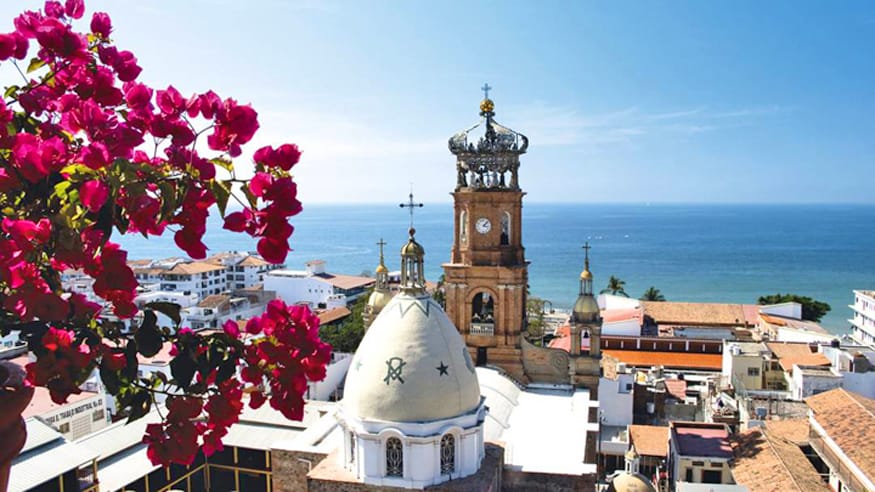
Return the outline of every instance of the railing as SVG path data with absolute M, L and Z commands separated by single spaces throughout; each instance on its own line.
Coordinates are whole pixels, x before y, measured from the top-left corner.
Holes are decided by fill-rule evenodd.
M 820 435 L 812 428 L 809 433 L 809 444 L 825 463 L 829 467 L 831 472 L 836 474 L 843 484 L 849 489 L 854 492 L 862 492 L 866 490 L 865 486 L 853 473 L 849 467 L 845 464 L 843 459 L 839 458 L 828 446 Z
M 469 334 L 474 335 L 483 335 L 492 336 L 494 333 L 494 323 L 471 323 Z

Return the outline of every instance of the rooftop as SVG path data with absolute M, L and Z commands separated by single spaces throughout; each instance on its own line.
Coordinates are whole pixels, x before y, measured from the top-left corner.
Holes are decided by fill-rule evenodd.
M 808 366 L 830 366 L 830 361 L 823 353 L 813 352 L 811 346 L 805 343 L 767 342 L 767 347 L 773 353 L 775 357 L 779 359 L 779 363 L 784 371 L 788 372 L 792 371 L 793 365 Z
M 351 311 L 346 307 L 338 307 L 331 309 L 327 310 L 317 313 L 321 325 L 325 325 L 344 318 L 350 315 Z
M 660 366 L 673 369 L 691 369 L 711 371 L 720 371 L 722 367 L 722 354 L 685 352 L 651 351 L 617 350 L 611 349 L 602 349 L 603 354 L 609 355 L 630 366 L 645 367 Z
M 230 295 L 220 294 L 211 294 L 201 300 L 197 305 L 197 307 L 204 308 L 211 308 L 215 309 L 218 308 L 226 302 L 230 301 L 231 297 Z
M 663 457 L 667 457 L 669 452 L 669 427 L 665 426 L 635 425 L 629 425 L 629 434 L 630 444 L 634 445 L 637 453 L 642 456 Z
M 740 485 L 746 486 L 752 492 L 773 492 L 784 491 L 817 492 L 829 490 L 814 467 L 799 447 L 807 443 L 808 435 L 808 422 L 805 418 L 796 420 L 767 421 L 765 427 L 752 428 L 736 435 L 732 439 L 735 458 L 732 469 L 733 478 Z
M 348 290 L 349 289 L 364 287 L 375 283 L 375 279 L 369 277 L 365 277 L 346 275 L 336 274 L 322 273 L 313 275 L 324 280 L 336 288 Z
M 732 326 L 755 325 L 757 320 L 748 318 L 755 312 L 752 307 L 744 308 L 749 305 L 736 304 L 712 303 L 662 302 L 642 301 L 641 304 L 645 315 L 653 319 L 655 323 L 683 326 L 698 325 L 712 325 Z
M 162 273 L 180 275 L 192 275 L 226 269 L 224 265 L 219 265 L 204 261 L 195 261 L 197 262 L 178 263 L 168 270 L 163 271 Z
M 872 435 L 872 429 L 875 429 L 875 400 L 867 398 L 839 387 L 810 397 L 805 400 L 812 412 L 812 417 L 823 429 L 826 434 L 871 480 L 875 480 L 875 440 Z
M 694 422 L 672 422 L 670 426 L 671 432 L 671 439 L 674 441 L 679 454 L 685 456 L 731 459 L 733 456 L 730 444 L 728 426 L 721 424 Z

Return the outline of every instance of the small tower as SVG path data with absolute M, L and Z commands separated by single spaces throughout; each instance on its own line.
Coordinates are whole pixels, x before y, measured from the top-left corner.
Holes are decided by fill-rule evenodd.
M 379 263 L 375 270 L 375 276 L 376 282 L 374 290 L 369 297 L 363 313 L 363 317 L 366 330 L 380 312 L 388 303 L 392 297 L 388 284 L 388 270 L 384 263 L 383 247 L 386 245 L 385 241 L 381 238 L 377 244 L 380 250 Z
M 600 357 L 600 338 L 602 321 L 598 304 L 593 295 L 593 290 L 592 286 L 593 276 L 589 269 L 589 262 L 588 253 L 591 248 L 587 242 L 583 247 L 585 251 L 585 266 L 580 275 L 580 284 L 579 295 L 574 305 L 570 321 L 571 343 L 571 355 L 580 355 L 580 335 L 583 331 L 590 337 L 590 357 L 596 358 Z
M 415 230 L 412 226 L 409 230 L 409 237 L 408 242 L 401 248 L 401 292 L 410 295 L 419 295 L 425 293 L 424 260 L 425 250 L 415 239 Z

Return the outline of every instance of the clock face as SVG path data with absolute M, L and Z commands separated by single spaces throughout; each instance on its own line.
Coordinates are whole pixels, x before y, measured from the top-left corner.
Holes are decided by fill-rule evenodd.
M 488 233 L 491 229 L 491 222 L 486 218 L 479 218 L 476 222 L 475 226 L 478 233 L 483 234 Z

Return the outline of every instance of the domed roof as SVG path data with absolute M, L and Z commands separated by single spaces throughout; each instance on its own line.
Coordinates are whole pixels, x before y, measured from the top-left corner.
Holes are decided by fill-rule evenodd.
M 409 231 L 410 237 L 408 241 L 401 249 L 400 254 L 403 256 L 424 256 L 425 254 L 424 248 L 414 239 L 415 229 L 411 227 Z
M 466 414 L 477 408 L 480 403 L 480 391 L 474 365 L 462 338 L 443 310 L 427 295 L 411 295 L 403 293 L 395 296 L 376 318 L 366 333 L 354 357 L 347 375 L 342 407 L 345 412 L 364 420 L 395 422 L 420 422 L 446 419 Z
M 580 279 L 583 280 L 592 280 L 593 276 L 589 269 L 587 268 L 582 271 L 580 275 Z
M 657 489 L 643 475 L 635 473 L 621 472 L 612 480 L 608 488 L 608 492 L 657 492 Z
M 375 270 L 376 273 L 388 273 L 388 269 L 383 263 L 379 264 Z
M 592 295 L 582 294 L 578 296 L 572 311 L 572 322 L 594 322 L 599 318 L 600 312 L 598 304 Z
M 375 289 L 370 295 L 366 304 L 371 307 L 379 310 L 383 308 L 390 302 L 394 295 L 386 291 L 378 289 Z

